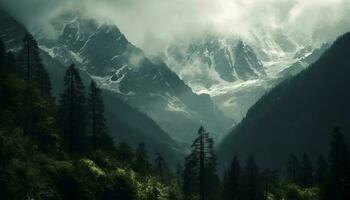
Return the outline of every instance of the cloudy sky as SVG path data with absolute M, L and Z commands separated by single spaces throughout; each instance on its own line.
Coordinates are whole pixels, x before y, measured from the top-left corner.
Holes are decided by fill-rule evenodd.
M 89 17 L 115 24 L 122 30 L 130 41 L 151 53 L 163 48 L 170 41 L 174 39 L 190 39 L 209 32 L 245 37 L 249 37 L 251 32 L 258 28 L 266 30 L 280 29 L 301 38 L 307 36 L 317 40 L 324 41 L 333 39 L 338 35 L 350 30 L 350 24 L 348 19 L 350 15 L 350 0 L 97 0 L 0 0 L 0 3 L 26 25 L 31 31 L 35 31 L 39 27 L 43 28 L 53 36 L 55 32 L 50 29 L 50 21 L 68 10 L 78 11 Z

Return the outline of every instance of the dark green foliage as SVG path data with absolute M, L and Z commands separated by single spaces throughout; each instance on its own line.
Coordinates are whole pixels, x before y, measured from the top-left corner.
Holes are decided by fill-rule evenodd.
M 106 123 L 105 115 L 104 104 L 102 97 L 102 91 L 97 87 L 95 82 L 93 80 L 90 85 L 90 91 L 88 101 L 89 111 L 89 115 L 91 135 L 91 143 L 94 150 L 101 149 L 109 149 L 109 150 L 113 148 L 113 140 L 108 134 Z
M 141 142 L 136 150 L 135 163 L 134 169 L 135 171 L 145 175 L 150 173 L 151 171 L 151 167 L 148 161 L 148 154 L 145 143 L 143 141 L 142 144 Z
M 37 147 L 42 150 L 51 151 L 56 151 L 58 136 L 58 130 L 56 116 L 57 111 L 52 98 L 41 92 L 35 85 L 31 85 L 26 81 L 24 81 L 16 70 L 11 69 L 15 63 L 13 54 L 8 52 L 4 58 L 3 56 L 1 61 L 0 80 L 0 120 L 4 127 L 10 129 L 21 128 L 24 134 L 32 139 L 35 139 Z
M 199 178 L 198 163 L 198 159 L 197 154 L 192 153 L 185 158 L 184 170 L 182 176 L 183 181 L 182 188 L 183 186 L 183 190 L 186 196 L 190 196 L 196 194 L 198 194 L 199 190 Z
M 322 156 L 320 156 L 317 160 L 317 166 L 314 177 L 315 179 L 315 183 L 318 184 L 323 184 L 325 182 L 326 178 L 328 175 L 328 164 L 324 157 Z
M 281 199 L 280 184 L 281 180 L 276 171 L 272 171 L 268 169 L 267 169 L 263 171 L 261 175 L 263 179 L 264 185 L 264 195 L 265 199 L 269 199 L 269 196 L 273 195 L 277 199 Z
M 258 167 L 255 162 L 253 157 L 251 156 L 247 161 L 242 174 L 243 178 L 242 183 L 242 197 L 243 199 L 252 200 L 260 200 L 264 199 L 264 191 L 263 180 Z
M 313 169 L 309 160 L 308 156 L 304 153 L 302 158 L 301 167 L 302 172 L 301 175 L 301 186 L 306 187 L 310 187 L 313 183 Z
M 232 161 L 229 169 L 225 172 L 223 182 L 223 200 L 238 200 L 240 197 L 240 192 L 241 187 L 240 183 L 242 179 L 241 175 L 242 171 L 237 156 L 235 156 Z
M 329 176 L 326 182 L 325 190 L 324 191 L 323 198 L 327 200 L 330 199 L 341 200 L 345 200 L 350 199 L 350 156 L 348 147 L 345 142 L 343 134 L 337 126 L 334 130 L 331 136 L 330 150 L 330 154 L 329 161 L 330 167 Z
M 0 80 L 0 183 L 0 199 L 32 199 L 45 200 L 49 199 L 62 200 L 104 200 L 108 199 L 141 200 L 162 198 L 178 200 L 182 199 L 181 193 L 176 185 L 161 183 L 150 174 L 146 175 L 133 171 L 131 167 L 135 165 L 135 157 L 130 147 L 124 143 L 115 149 L 99 148 L 91 154 L 87 151 L 82 151 L 81 147 L 88 148 L 92 145 L 88 136 L 85 132 L 84 126 L 80 127 L 76 126 L 82 119 L 73 118 L 75 124 L 69 124 L 67 119 L 63 118 L 64 114 L 70 113 L 72 107 L 75 114 L 79 111 L 79 117 L 87 116 L 88 111 L 84 101 L 70 101 L 70 91 L 74 92 L 74 98 L 84 98 L 84 89 L 77 71 L 72 67 L 68 69 L 65 79 L 65 91 L 62 96 L 60 109 L 62 124 L 62 128 L 73 125 L 74 129 L 74 134 L 78 134 L 80 138 L 74 137 L 74 156 L 66 155 L 70 148 L 64 148 L 69 142 L 66 137 L 61 137 L 58 122 L 58 113 L 52 97 L 42 93 L 38 85 L 33 83 L 30 87 L 30 101 L 27 100 L 28 82 L 19 71 L 5 71 L 8 73 L 2 73 L 5 68 L 1 67 Z M 35 117 L 30 125 L 33 129 L 32 135 L 26 133 L 23 123 L 28 113 Z M 150 166 L 146 159 L 146 152 L 141 147 L 137 154 L 144 158 L 144 164 Z M 31 110 L 24 109 L 28 102 L 30 102 Z M 4 57 L 1 63 L 6 63 L 7 57 Z M 176 180 L 169 180 L 170 184 Z
M 121 142 L 117 147 L 117 157 L 118 161 L 119 161 L 125 165 L 129 167 L 131 167 L 131 165 L 130 161 L 133 160 L 134 156 L 134 153 L 128 144 L 124 142 Z
M 44 94 L 49 96 L 51 91 L 51 84 L 47 72 L 42 64 L 41 59 L 39 53 L 39 48 L 37 42 L 36 42 L 31 34 L 27 34 L 23 39 L 23 47 L 20 52 L 19 55 L 21 67 L 23 71 L 23 76 L 25 80 L 32 84 L 37 84 L 40 91 Z
M 287 176 L 288 180 L 292 182 L 297 184 L 300 183 L 300 175 L 301 169 L 300 164 L 298 159 L 295 155 L 291 154 L 289 157 L 287 164 Z
M 160 195 L 160 194 L 156 186 L 154 185 L 153 184 L 150 195 L 148 196 L 147 200 L 158 200 Z
M 157 176 L 158 176 L 160 180 L 164 182 L 166 180 L 166 176 L 169 170 L 166 162 L 162 155 L 158 152 L 156 152 L 156 156 L 154 161 L 155 167 L 155 172 Z
M 177 165 L 176 174 L 177 183 L 180 187 L 182 184 L 182 177 L 183 169 L 181 165 L 179 164 Z
M 85 89 L 80 76 L 79 72 L 73 64 L 67 69 L 64 79 L 64 90 L 61 96 L 60 103 L 60 114 L 63 131 L 63 137 L 65 144 L 66 148 L 70 154 L 78 154 L 87 153 L 89 149 L 90 143 L 88 137 L 87 129 L 88 125 L 87 120 L 87 106 L 85 93 Z
M 214 200 L 219 198 L 219 194 L 220 182 L 217 175 L 217 159 L 214 153 L 214 144 L 213 140 L 209 137 L 209 133 L 205 131 L 203 127 L 200 127 L 197 138 L 194 141 L 191 147 L 192 149 L 190 154 L 185 158 L 185 162 L 183 176 L 183 188 L 185 195 L 189 197 L 193 195 L 199 195 L 200 199 Z

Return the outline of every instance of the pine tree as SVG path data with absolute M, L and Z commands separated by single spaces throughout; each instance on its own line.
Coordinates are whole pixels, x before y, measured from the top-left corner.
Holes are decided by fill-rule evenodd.
M 182 177 L 183 181 L 182 182 L 182 186 L 185 196 L 187 197 L 199 194 L 199 182 L 200 184 L 199 175 L 199 169 L 198 165 L 199 157 L 198 152 L 193 149 L 192 148 L 192 153 L 189 155 L 185 157 L 184 171 L 183 172 Z
M 134 166 L 135 171 L 140 173 L 141 174 L 149 174 L 151 170 L 151 167 L 148 161 L 148 155 L 145 143 L 143 142 L 141 142 L 136 150 L 136 155 L 135 168 Z
M 178 186 L 181 186 L 182 184 L 182 177 L 183 169 L 181 165 L 179 164 L 177 165 L 176 174 L 176 178 Z
M 328 164 L 324 157 L 322 156 L 320 156 L 317 160 L 317 168 L 315 174 L 315 183 L 318 184 L 323 184 L 325 182 L 328 172 Z
M 240 197 L 240 191 L 241 172 L 242 171 L 237 156 L 234 156 L 229 169 L 225 172 L 224 176 L 223 185 L 223 200 L 238 200 Z
M 131 163 L 134 158 L 134 153 L 130 147 L 126 142 L 122 142 L 118 145 L 117 150 L 117 157 L 118 161 L 119 161 L 124 164 L 124 165 L 129 167 Z
M 252 200 L 260 200 L 264 199 L 264 195 L 263 182 L 260 174 L 259 169 L 255 162 L 253 157 L 251 156 L 250 156 L 245 165 L 243 173 L 243 184 L 242 195 L 243 199 Z
M 269 198 L 269 193 L 272 192 L 274 186 L 275 186 L 279 183 L 278 178 L 276 174 L 276 172 L 274 172 L 268 169 L 267 169 L 262 172 L 262 176 L 264 179 L 265 186 L 264 193 L 265 200 L 268 200 Z
M 199 194 L 200 200 L 207 199 L 205 200 L 218 199 L 219 180 L 217 174 L 217 163 L 213 148 L 214 144 L 213 140 L 209 137 L 209 133 L 205 131 L 202 126 L 198 131 L 198 135 L 191 146 L 192 149 L 190 154 L 185 159 L 185 167 L 183 175 L 183 189 L 186 195 L 190 196 L 194 194 Z
M 62 125 L 64 134 L 63 137 L 68 150 L 70 154 L 77 153 L 87 153 L 89 146 L 89 138 L 87 132 L 87 109 L 85 93 L 85 89 L 80 76 L 79 71 L 75 67 L 73 63 L 67 70 L 64 79 L 64 91 L 61 96 L 60 103 L 60 109 Z
M 155 164 L 155 168 L 156 174 L 160 179 L 160 180 L 164 182 L 166 178 L 166 176 L 168 172 L 168 168 L 166 163 L 162 155 L 157 151 L 156 153 L 156 157 L 154 161 Z
M 212 200 L 218 199 L 219 198 L 220 190 L 220 180 L 217 174 L 217 158 L 214 152 L 214 141 L 212 138 L 208 138 L 206 141 L 208 145 L 208 149 L 207 151 L 208 155 L 205 161 L 204 172 L 205 170 L 205 175 L 204 182 L 206 182 L 204 189 L 204 191 L 205 199 Z
M 50 96 L 51 88 L 51 83 L 50 83 L 48 74 L 46 70 L 42 64 L 40 56 L 38 44 L 37 43 L 32 35 L 28 33 L 23 39 L 23 47 L 19 53 L 20 63 L 22 67 L 24 76 L 28 83 L 29 84 L 37 84 L 40 89 L 41 93 Z
M 308 156 L 304 153 L 302 158 L 302 162 L 301 166 L 302 170 L 302 175 L 301 186 L 306 187 L 310 187 L 312 185 L 313 177 L 313 170 L 310 162 Z
M 326 184 L 326 190 L 324 195 L 324 199 L 346 200 L 350 199 L 350 167 L 349 152 L 347 144 L 345 143 L 344 136 L 339 127 L 334 129 L 334 130 L 331 136 L 331 145 L 330 156 L 329 160 L 330 164 L 329 178 Z
M 10 52 L 5 55 L 6 59 L 5 64 L 7 67 L 8 72 L 19 74 L 21 78 L 26 79 L 25 92 L 23 102 L 24 121 L 21 125 L 25 134 L 26 135 L 39 141 L 41 147 L 50 145 L 48 141 L 51 140 L 49 136 L 49 129 L 53 130 L 53 125 L 49 126 L 43 125 L 48 121 L 48 116 L 42 113 L 40 109 L 50 109 L 51 113 L 47 114 L 49 115 L 53 114 L 54 104 L 51 94 L 51 85 L 49 77 L 46 70 L 41 62 L 38 45 L 31 34 L 27 34 L 23 39 L 23 46 L 19 53 L 19 68 L 15 67 L 16 63 L 15 56 Z
M 288 180 L 294 183 L 300 183 L 300 166 L 298 158 L 295 155 L 291 154 L 287 163 L 287 176 Z
M 113 140 L 108 134 L 105 116 L 104 113 L 105 112 L 104 107 L 104 103 L 102 97 L 102 91 L 99 89 L 94 81 L 92 81 L 90 85 L 90 92 L 88 100 L 90 121 L 91 126 L 92 144 L 93 150 L 102 149 L 112 149 L 113 147 Z

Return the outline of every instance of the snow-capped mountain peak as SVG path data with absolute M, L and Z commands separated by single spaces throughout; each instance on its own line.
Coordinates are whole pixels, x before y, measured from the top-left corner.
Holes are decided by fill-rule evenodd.
M 219 111 L 216 108 L 209 96 L 196 94 L 172 71 L 168 67 L 164 62 L 155 59 L 151 60 L 145 56 L 144 52 L 129 42 L 126 38 L 115 25 L 107 24 L 98 24 L 94 20 L 82 18 L 75 18 L 75 19 L 67 21 L 62 25 L 63 29 L 57 40 L 52 41 L 42 40 L 40 43 L 42 48 L 49 53 L 53 57 L 59 60 L 66 65 L 74 63 L 81 69 L 85 70 L 102 88 L 108 89 L 133 106 L 144 112 L 157 122 L 165 130 L 174 138 L 182 142 L 189 141 L 202 122 L 206 124 L 208 128 L 217 138 L 227 131 L 232 123 Z M 214 117 L 218 121 L 212 120 Z

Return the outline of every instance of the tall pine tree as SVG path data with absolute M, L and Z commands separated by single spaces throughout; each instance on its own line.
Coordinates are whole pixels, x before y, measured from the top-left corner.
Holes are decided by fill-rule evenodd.
M 145 143 L 143 142 L 141 142 L 138 146 L 136 150 L 136 157 L 134 169 L 135 171 L 145 175 L 145 174 L 149 174 L 151 170 L 151 167 L 148 161 L 148 154 Z
M 300 164 L 298 159 L 295 155 L 291 154 L 289 157 L 287 164 L 287 176 L 288 180 L 294 183 L 300 184 L 300 173 L 301 169 L 300 168 Z
M 166 177 L 168 172 L 168 168 L 166 163 L 165 160 L 161 154 L 157 151 L 156 153 L 156 157 L 154 161 L 155 165 L 155 171 L 157 176 L 159 177 L 162 182 L 164 182 L 166 181 Z
M 241 171 L 241 167 L 238 160 L 237 156 L 235 156 L 232 161 L 229 169 L 225 172 L 224 176 L 223 185 L 223 200 L 236 200 L 240 199 L 240 191 Z
M 37 84 L 39 88 L 43 95 L 44 94 L 50 96 L 51 88 L 51 83 L 50 83 L 48 74 L 41 61 L 40 55 L 39 48 L 37 43 L 32 35 L 28 33 L 23 39 L 23 47 L 20 52 L 19 55 L 20 62 L 25 80 L 27 80 L 28 84 Z
M 242 179 L 243 184 L 242 195 L 242 199 L 251 200 L 263 200 L 264 198 L 264 192 L 263 181 L 258 167 L 255 162 L 253 157 L 251 156 L 250 156 L 247 161 L 243 171 L 243 181 Z
M 185 195 L 189 196 L 194 195 L 199 195 L 200 200 L 213 200 L 218 198 L 219 181 L 217 174 L 217 163 L 216 156 L 213 151 L 214 145 L 213 140 L 209 137 L 209 133 L 202 127 L 198 130 L 198 135 L 191 146 L 192 149 L 190 154 L 185 159 L 184 171 L 183 176 L 183 188 Z
M 319 185 L 324 183 L 328 174 L 328 164 L 326 160 L 323 156 L 320 156 L 317 160 L 317 166 L 314 177 L 315 179 L 315 183 Z
M 91 130 L 91 141 L 93 149 L 93 150 L 102 149 L 112 149 L 113 147 L 113 140 L 108 134 L 105 116 L 104 103 L 102 97 L 102 91 L 99 89 L 94 81 L 92 81 L 90 85 L 90 91 L 88 99 L 89 113 L 89 118 Z
M 328 180 L 326 184 L 325 193 L 323 197 L 325 199 L 346 200 L 350 199 L 350 165 L 349 150 L 347 144 L 345 143 L 344 136 L 339 127 L 334 129 L 334 130 L 331 136 L 330 152 L 330 156 L 329 160 L 330 166 L 329 176 Z
M 307 155 L 307 154 L 304 153 L 302 157 L 301 169 L 302 169 L 301 186 L 306 187 L 310 187 L 312 185 L 313 179 L 313 169 L 309 159 Z
M 79 153 L 87 153 L 89 146 L 89 138 L 87 132 L 88 123 L 87 122 L 87 106 L 84 86 L 78 70 L 76 69 L 73 63 L 67 70 L 64 79 L 64 90 L 61 96 L 60 103 L 60 108 L 61 120 L 64 134 L 63 137 L 67 148 L 70 154 Z

